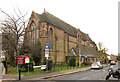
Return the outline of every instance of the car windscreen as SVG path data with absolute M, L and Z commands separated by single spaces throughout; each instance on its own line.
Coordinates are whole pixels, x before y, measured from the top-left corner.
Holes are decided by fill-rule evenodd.
M 115 63 L 115 61 L 111 61 L 111 63 Z
M 97 65 L 97 62 L 94 62 L 91 64 L 96 65 Z

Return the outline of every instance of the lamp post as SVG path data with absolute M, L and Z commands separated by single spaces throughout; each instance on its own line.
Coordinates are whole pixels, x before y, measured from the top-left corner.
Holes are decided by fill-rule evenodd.
M 81 41 L 80 38 L 78 38 L 79 40 L 78 40 L 78 46 L 79 46 L 79 68 L 80 68 L 81 64 L 80 64 L 81 63 Z M 80 37 L 80 36 L 79 36 Z
M 80 44 L 79 47 L 79 69 L 80 67 L 80 62 L 81 64 L 80 57 L 81 59 L 80 50 Z

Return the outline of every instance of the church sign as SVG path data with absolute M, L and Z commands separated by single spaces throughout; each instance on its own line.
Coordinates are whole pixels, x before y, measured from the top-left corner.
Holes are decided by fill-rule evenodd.
M 26 55 L 18 55 L 16 58 L 16 64 L 30 64 L 30 56 Z

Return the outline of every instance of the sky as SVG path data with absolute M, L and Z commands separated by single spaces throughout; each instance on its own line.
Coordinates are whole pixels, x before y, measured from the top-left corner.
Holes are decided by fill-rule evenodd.
M 46 11 L 50 13 L 76 28 L 78 28 L 82 31 L 87 34 L 89 34 L 90 38 L 97 44 L 100 42 L 102 42 L 104 47 L 108 49 L 107 53 L 109 54 L 113 54 L 117 55 L 118 53 L 118 3 L 120 0 L 1 0 L 0 3 L 0 8 L 6 12 L 12 15 L 14 10 L 15 9 L 19 8 L 24 15 L 27 11 L 28 13 L 25 19 L 29 19 L 32 11 L 33 10 L 38 13 L 41 14 L 44 10 L 45 7 Z M 4 17 L 0 12 L 0 21 L 4 19 Z

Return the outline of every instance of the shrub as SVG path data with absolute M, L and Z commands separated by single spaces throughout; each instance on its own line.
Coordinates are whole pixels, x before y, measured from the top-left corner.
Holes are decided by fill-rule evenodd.
M 73 66 L 74 68 L 75 65 L 76 59 L 72 58 L 69 60 L 69 66 Z
M 24 72 L 28 72 L 28 64 L 21 64 L 20 66 L 19 64 L 19 68 L 21 65 L 21 71 Z M 31 62 L 29 65 L 29 71 L 34 71 L 33 66 L 33 64 Z
M 48 60 L 48 70 L 51 70 L 52 68 L 53 61 L 52 60 Z M 46 65 L 46 59 L 44 59 L 43 64 Z M 46 69 L 43 70 L 46 71 Z
M 90 65 L 91 65 L 91 62 L 83 62 L 81 65 L 83 66 Z
M 52 60 L 48 60 L 48 70 L 52 70 L 52 64 L 53 64 Z

